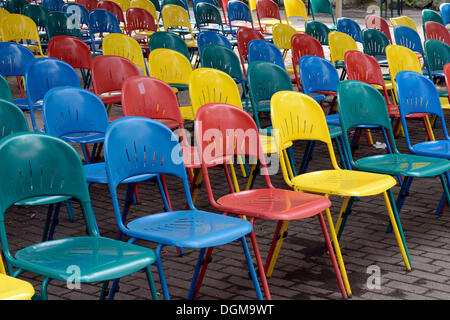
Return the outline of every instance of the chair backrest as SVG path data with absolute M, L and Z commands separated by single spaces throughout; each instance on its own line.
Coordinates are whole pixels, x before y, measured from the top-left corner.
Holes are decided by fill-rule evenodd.
M 34 54 L 26 47 L 12 42 L 0 42 L 0 75 L 5 77 L 12 76 L 24 76 L 29 62 L 33 61 L 35 58 Z
M 0 99 L 10 102 L 14 102 L 13 101 L 11 90 L 7 80 L 2 76 L 0 74 Z
M 423 9 L 422 12 L 422 23 L 423 27 L 425 27 L 425 23 L 429 21 L 433 21 L 439 23 L 443 25 L 443 20 L 439 12 L 429 9 Z
M 345 63 L 347 72 L 347 76 L 349 80 L 355 80 L 377 85 L 385 88 L 385 84 L 381 68 L 379 64 L 375 58 L 369 55 L 359 51 L 355 50 L 351 50 L 346 52 L 345 57 Z
M 293 27 L 291 25 L 280 23 L 273 25 L 272 31 L 273 43 L 281 50 L 287 50 L 291 49 L 291 39 L 296 33 L 297 35 L 297 30 Z
M 4 16 L 0 22 L 0 34 L 2 41 L 6 42 L 10 41 L 19 40 L 30 40 L 36 42 L 38 47 L 38 54 L 43 56 L 43 52 L 37 27 L 34 21 L 30 18 L 26 16 L 19 14 L 10 14 L 5 16 Z
M 428 39 L 433 39 L 442 41 L 449 45 L 450 45 L 450 33 L 446 28 L 445 26 L 439 23 L 433 21 L 429 21 L 425 23 L 425 38 Z
M 319 13 L 327 14 L 331 15 L 334 26 L 336 24 L 332 6 L 331 2 L 328 0 L 311 0 L 310 4 L 311 6 L 311 12 L 313 20 L 315 20 L 315 15 Z
M 277 3 L 271 0 L 258 0 L 256 3 L 256 7 L 259 25 L 261 26 L 261 20 L 264 19 L 274 19 L 279 21 L 279 23 L 282 23 L 282 20 L 279 8 Z
M 156 21 L 158 20 L 159 16 L 157 12 L 160 12 L 161 10 L 159 6 L 159 1 L 154 1 L 158 3 L 158 9 L 152 1 L 148 0 L 132 0 L 130 4 L 130 8 L 126 10 L 128 11 L 131 8 L 138 8 L 147 10 L 153 17 Z M 128 20 L 127 18 L 127 22 L 128 24 Z
M 28 122 L 22 110 L 18 107 L 11 101 L 4 99 L 2 94 L 2 98 L 0 100 L 0 138 L 19 132 L 29 132 Z M 3 83 L 4 78 L 2 77 L 3 80 L 1 82 Z
M 204 105 L 210 103 L 224 103 L 236 106 L 242 109 L 243 108 L 238 87 L 234 80 L 229 75 L 222 71 L 210 68 L 199 68 L 192 71 L 189 82 L 189 92 L 191 99 L 191 103 L 194 114 L 195 115 L 199 108 Z
M 410 28 L 411 28 L 417 32 L 417 28 L 415 22 L 410 17 L 406 16 L 402 16 L 398 17 L 394 17 L 390 18 L 390 22 L 391 22 L 393 28 L 395 28 L 397 26 L 406 26 Z
M 198 51 L 201 57 L 202 47 L 208 44 L 214 44 L 223 46 L 229 49 L 233 49 L 231 43 L 226 36 L 223 35 L 219 33 L 212 31 L 201 31 L 197 36 L 197 41 Z
M 337 88 L 339 83 L 339 75 L 335 67 L 327 60 L 323 58 L 315 56 L 302 56 L 299 61 L 299 71 L 303 92 L 307 94 L 324 91 L 329 92 L 337 92 Z
M 285 0 L 284 2 L 284 6 L 287 23 L 292 23 L 288 20 L 293 17 L 300 17 L 308 21 L 308 15 L 305 4 L 304 4 L 302 0 Z
M 23 15 L 27 16 L 32 19 L 35 23 L 37 27 L 46 27 L 49 10 L 46 8 L 40 5 L 34 4 L 27 4 L 23 9 Z
M 366 15 L 365 18 L 365 25 L 367 29 L 375 29 L 384 33 L 389 40 L 389 41 L 392 45 L 392 40 L 390 30 L 388 23 L 384 18 L 377 15 Z
M 248 46 L 248 60 L 249 64 L 256 61 L 262 61 L 271 62 L 276 64 L 283 68 L 285 68 L 283 57 L 280 51 L 274 44 L 269 42 L 265 40 L 251 40 Z
M 255 62 L 249 64 L 247 80 L 254 118 L 258 127 L 261 128 L 259 120 L 258 113 L 262 111 L 268 112 L 272 95 L 279 91 L 293 90 L 291 78 L 285 69 L 282 68 L 275 64 L 268 62 Z
M 202 47 L 202 51 L 200 55 L 201 59 L 201 66 L 204 68 L 211 68 L 223 71 L 229 75 L 233 78 L 241 82 L 244 80 L 243 72 L 240 63 L 239 58 L 234 51 L 230 49 L 220 45 L 214 44 L 208 44 Z
M 177 27 L 182 27 L 188 29 L 193 40 L 194 37 L 188 11 L 183 7 L 173 4 L 167 4 L 162 7 L 161 15 L 162 17 L 164 28 L 166 31 L 170 31 L 170 28 Z
M 260 40 L 264 40 L 265 39 L 261 32 L 248 28 L 239 28 L 236 34 L 237 36 L 238 47 L 238 51 L 244 73 L 245 76 L 246 74 L 245 62 L 247 61 L 248 55 L 248 45 L 250 41 L 258 39 Z
M 23 12 L 24 7 L 29 4 L 29 2 L 25 0 L 5 0 L 4 3 L 3 7 L 10 13 L 13 14 L 22 14 Z
M 161 80 L 169 84 L 177 84 L 188 85 L 192 69 L 190 61 L 182 54 L 174 50 L 170 49 L 160 48 L 151 51 L 148 60 L 150 76 Z
M 124 13 L 125 11 L 126 13 L 126 11 L 130 6 L 130 2 L 132 1 L 128 0 L 110 0 L 118 4 Z
M 80 38 L 81 34 L 80 26 L 77 18 L 66 13 L 58 11 L 51 11 L 48 15 L 47 24 L 46 29 L 49 40 L 55 36 L 64 35 L 72 36 Z
M 417 31 L 407 26 L 401 25 L 394 27 L 394 35 L 395 41 L 397 45 L 405 46 L 415 52 L 421 53 L 422 55 L 424 54 L 422 42 L 420 36 Z
M 319 21 L 306 21 L 305 24 L 305 33 L 312 36 L 318 40 L 322 45 L 328 45 L 328 34 L 330 33 L 330 29 L 323 23 Z
M 331 31 L 328 36 L 328 40 L 330 51 L 330 55 L 331 61 L 334 65 L 338 61 L 343 61 L 345 53 L 349 50 L 358 50 L 356 42 L 352 37 L 344 33 L 336 31 Z
M 158 28 L 157 24 L 155 22 L 155 17 L 147 10 L 142 8 L 136 7 L 130 7 L 126 12 L 126 31 L 129 36 L 131 36 L 133 32 L 138 30 L 143 31 L 150 31 L 157 32 Z M 144 0 L 146 1 L 150 3 L 148 0 Z
M 42 0 L 41 3 L 42 6 L 46 8 L 50 11 L 62 11 L 62 6 L 64 5 L 64 1 L 62 0 Z
M 101 55 L 94 58 L 92 62 L 92 81 L 94 93 L 98 95 L 115 91 L 121 91 L 124 81 L 130 77 L 140 75 L 139 71 L 134 63 L 124 57 L 116 56 Z
M 89 11 L 93 10 L 97 8 L 98 0 L 75 0 L 75 4 L 76 3 L 83 5 Z
M 152 34 L 149 39 L 149 45 L 150 51 L 163 48 L 170 49 L 174 50 L 182 54 L 190 61 L 190 53 L 185 41 L 177 34 L 171 32 L 165 31 L 159 31 Z
M 196 5 L 195 12 L 195 16 L 197 28 L 201 31 L 204 25 L 214 24 L 219 25 L 223 34 L 225 32 L 224 27 L 222 22 L 222 18 L 219 10 L 216 6 L 205 2 L 201 2 Z
M 73 2 L 69 3 L 67 3 L 63 5 L 62 11 L 72 16 L 76 17 L 79 24 L 88 26 L 89 24 L 89 11 L 84 5 Z
M 356 41 L 362 43 L 362 38 L 361 29 L 359 25 L 355 20 L 349 18 L 343 17 L 341 17 L 337 19 L 337 31 L 348 34 L 349 35 Z
M 441 16 L 443 20 L 443 24 L 446 25 L 449 23 L 450 23 L 450 4 L 448 3 L 442 3 L 439 8 L 440 8 L 440 10 Z
M 105 133 L 109 124 L 109 120 L 105 106 L 97 95 L 85 89 L 74 87 L 57 87 L 48 91 L 43 100 L 43 117 L 46 133 L 58 137 L 62 137 L 68 134 L 79 133 Z
M 125 20 L 124 13 L 121 7 L 118 3 L 111 1 L 106 0 L 102 0 L 98 2 L 97 8 L 106 10 L 114 14 L 119 22 L 120 23 L 124 23 L 125 25 Z
M 147 68 L 141 48 L 139 44 L 136 40 L 129 36 L 124 34 L 116 34 L 113 33 L 106 35 L 103 41 L 103 55 L 114 55 L 123 57 L 129 60 L 142 69 L 142 71 L 145 75 L 149 75 Z
M 121 33 L 119 22 L 115 15 L 108 11 L 103 9 L 93 9 L 89 15 L 89 31 L 92 37 L 97 33 Z
M 389 40 L 384 33 L 378 30 L 374 29 L 365 29 L 362 31 L 363 49 L 364 53 L 373 56 L 386 56 L 385 49 L 390 44 Z
M 185 4 L 183 0 L 163 0 L 160 2 L 161 12 L 164 7 L 164 6 L 169 5 L 176 5 L 181 7 L 185 9 L 186 10 L 188 9 Z
M 239 1 L 228 1 L 227 6 L 228 22 L 230 26 L 230 30 L 232 30 L 231 26 L 234 21 L 245 21 L 251 23 L 252 28 L 254 28 L 252 15 L 249 6 L 243 2 Z
M 426 62 L 429 76 L 433 81 L 433 72 L 438 71 L 442 72 L 444 65 L 450 62 L 450 45 L 438 40 L 430 39 L 425 41 L 424 45 L 424 49 L 426 57 Z
M 60 35 L 62 36 L 56 36 L 50 39 L 47 50 L 47 54 L 49 57 L 58 59 L 66 62 L 74 68 L 88 69 L 89 70 L 91 69 L 92 57 L 91 51 L 86 43 L 76 37 L 70 36 Z

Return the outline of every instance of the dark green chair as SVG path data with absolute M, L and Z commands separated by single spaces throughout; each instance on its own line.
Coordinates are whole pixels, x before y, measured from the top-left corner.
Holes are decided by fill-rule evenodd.
M 319 21 L 306 21 L 305 24 L 305 33 L 317 39 L 321 44 L 322 45 L 328 45 L 328 35 L 330 31 L 330 29 L 323 23 Z
M 41 45 L 46 45 L 48 41 L 47 32 L 46 33 L 47 22 L 49 11 L 48 9 L 40 5 L 34 4 L 29 4 L 24 7 L 23 12 L 24 15 L 27 16 L 33 20 L 38 28 L 39 34 L 41 38 Z
M 9 13 L 18 14 L 23 14 L 23 11 L 26 6 L 29 5 L 29 2 L 25 0 L 6 0 L 3 4 L 3 8 L 5 8 Z
M 165 31 L 159 31 L 152 34 L 149 39 L 149 49 L 150 51 L 161 48 L 165 48 L 174 50 L 186 56 L 188 60 L 191 60 L 191 56 L 188 48 L 185 41 L 178 35 L 174 33 Z
M 444 70 L 444 65 L 450 62 L 450 46 L 443 42 L 438 40 L 432 39 L 427 39 L 424 44 L 424 50 L 426 58 L 426 65 L 428 72 L 429 78 L 433 81 L 437 79 L 444 79 L 444 75 L 443 68 Z
M 331 15 L 333 26 L 330 27 L 331 30 L 335 30 L 337 29 L 336 24 L 336 22 L 331 2 L 328 0 L 310 0 L 312 18 L 314 22 L 316 19 L 316 15 L 319 14 L 326 14 Z
M 48 40 L 56 36 L 62 35 L 73 36 L 81 39 L 81 31 L 79 25 L 76 21 L 77 19 L 69 14 L 57 11 L 53 11 L 48 14 L 47 25 L 46 29 L 47 29 Z
M 340 83 L 338 89 L 338 104 L 341 128 L 344 133 L 359 125 L 376 126 L 380 127 L 385 138 L 388 148 L 389 154 L 383 154 L 368 156 L 356 160 L 352 154 L 348 134 L 343 134 L 346 149 L 347 149 L 352 167 L 358 170 L 404 177 L 396 202 L 391 190 L 388 191 L 391 202 L 396 204 L 393 208 L 400 212 L 411 185 L 413 178 L 440 177 L 447 201 L 450 201 L 450 195 L 448 189 L 448 183 L 444 175 L 450 168 L 450 161 L 446 159 L 400 153 L 395 143 L 394 136 L 384 97 L 378 90 L 371 85 L 364 82 L 349 80 Z
M 155 261 L 155 255 L 151 249 L 100 236 L 93 213 L 82 162 L 76 150 L 67 143 L 55 137 L 38 133 L 17 133 L 0 141 L 0 173 L 6 183 L 0 183 L 0 241 L 9 274 L 16 277 L 25 271 L 35 273 L 44 277 L 41 287 L 40 298 L 47 299 L 47 288 L 50 280 L 58 280 L 66 283 L 74 277 L 70 267 L 76 266 L 78 269 L 76 281 L 80 283 L 88 283 L 103 282 L 100 298 L 104 298 L 110 280 L 124 277 L 141 270 L 145 270 L 153 299 L 158 299 L 150 267 Z M 86 225 L 88 236 L 79 236 L 36 243 L 12 253 L 8 245 L 14 239 L 9 239 L 6 230 L 5 212 L 16 203 L 29 199 L 37 199 L 42 197 L 69 197 L 79 202 Z
M 14 103 L 13 101 L 12 94 L 10 88 L 10 87 L 7 81 L 4 77 L 0 75 L 0 99 L 5 100 L 9 102 Z
M 362 34 L 363 52 L 366 54 L 374 57 L 382 67 L 388 67 L 385 50 L 388 45 L 390 45 L 389 39 L 387 37 L 384 33 L 378 30 L 372 29 L 363 29 Z
M 201 2 L 196 5 L 194 12 L 195 19 L 196 21 L 196 25 L 199 31 L 205 30 L 209 30 L 219 32 L 225 35 L 225 30 L 223 24 L 221 15 L 219 9 L 215 6 L 209 3 Z

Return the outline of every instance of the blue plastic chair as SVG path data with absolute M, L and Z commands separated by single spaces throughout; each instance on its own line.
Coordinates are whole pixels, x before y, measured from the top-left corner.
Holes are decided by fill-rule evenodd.
M 399 45 L 404 46 L 412 50 L 412 51 L 420 53 L 424 58 L 424 51 L 421 39 L 419 34 L 413 29 L 409 27 L 401 25 L 394 27 L 394 36 L 396 44 Z
M 62 8 L 62 11 L 71 15 L 76 15 L 80 25 L 81 28 L 81 25 L 89 26 L 89 12 L 86 7 L 80 4 L 73 2 L 71 3 L 65 3 Z M 81 29 L 81 32 L 82 36 L 88 36 L 89 34 L 89 30 Z
M 238 21 L 249 22 L 251 25 L 252 29 L 254 29 L 253 21 L 252 16 L 250 9 L 246 3 L 239 1 L 229 1 L 227 5 L 228 21 L 228 23 L 230 28 L 230 32 L 234 34 L 237 32 L 233 30 L 232 26 L 232 22 L 234 21 Z
M 42 1 L 41 5 L 46 8 L 50 11 L 62 11 L 62 8 L 65 3 L 63 0 L 42 0 Z
M 251 40 L 248 45 L 248 62 L 249 64 L 256 61 L 262 61 L 271 62 L 285 69 L 285 66 L 283 56 L 279 48 L 272 43 L 265 40 Z
M 0 42 L 0 75 L 4 77 L 8 77 L 13 76 L 20 77 L 25 76 L 26 69 L 29 63 L 35 59 L 33 52 L 24 46 L 11 42 Z M 26 97 L 14 99 L 14 103 L 22 109 L 28 109 L 28 102 Z M 20 90 L 23 96 L 25 96 L 25 91 L 21 86 L 18 77 L 18 82 Z
M 33 110 L 42 109 L 42 101 L 46 93 L 52 88 L 62 86 L 68 86 L 81 87 L 78 75 L 74 68 L 64 61 L 52 58 L 42 57 L 44 58 L 35 59 L 29 63 L 25 75 L 25 86 L 27 90 L 27 96 L 28 106 L 27 108 L 30 112 L 30 116 L 34 131 L 40 131 L 38 130 Z
M 337 19 L 337 31 L 345 33 L 349 35 L 356 41 L 362 43 L 362 36 L 361 29 L 358 23 L 354 20 L 349 18 L 343 17 Z
M 252 225 L 246 220 L 228 216 L 197 210 L 192 202 L 189 185 L 178 139 L 170 129 L 158 121 L 141 117 L 124 117 L 113 122 L 108 129 L 106 135 L 104 149 L 109 188 L 113 201 L 113 206 L 117 224 L 122 232 L 130 237 L 131 244 L 137 240 L 145 240 L 157 243 L 156 254 L 159 277 L 165 299 L 170 299 L 161 259 L 161 252 L 164 246 L 173 246 L 187 248 L 200 249 L 188 298 L 192 298 L 206 248 L 223 245 L 237 240 L 241 240 L 251 277 L 258 299 L 262 299 L 262 295 L 248 248 L 245 236 L 252 231 Z M 127 224 L 122 220 L 117 195 L 117 185 L 126 179 L 147 174 L 169 174 L 181 179 L 188 206 L 188 210 L 162 212 L 141 217 L 131 221 Z
M 90 42 L 91 50 L 95 53 L 99 53 L 103 52 L 99 49 L 96 49 L 96 44 L 99 44 L 101 47 L 102 39 L 95 38 L 95 34 L 102 33 L 121 33 L 120 25 L 118 20 L 114 14 L 108 11 L 101 9 L 95 9 L 90 11 L 89 16 L 89 26 Z
M 201 59 L 201 55 L 202 47 L 208 44 L 215 44 L 223 46 L 231 50 L 232 50 L 232 45 L 229 39 L 223 35 L 219 33 L 212 31 L 200 31 L 197 37 L 197 41 L 198 51 Z
M 443 24 L 446 25 L 450 23 L 450 3 L 442 3 L 440 6 L 440 10 L 441 16 L 443 20 Z

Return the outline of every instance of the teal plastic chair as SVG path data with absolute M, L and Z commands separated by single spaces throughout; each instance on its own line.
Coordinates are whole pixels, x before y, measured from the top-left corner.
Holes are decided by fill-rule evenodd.
M 17 133 L 0 141 L 0 175 L 10 183 L 0 183 L 0 241 L 9 274 L 16 277 L 25 271 L 34 273 L 44 277 L 41 287 L 40 299 L 48 299 L 47 288 L 50 280 L 57 280 L 66 283 L 74 274 L 66 272 L 69 267 L 75 265 L 81 269 L 77 280 L 81 283 L 103 282 L 100 298 L 104 298 L 110 280 L 127 276 L 140 270 L 145 270 L 153 299 L 158 299 L 150 267 L 155 261 L 155 255 L 152 250 L 116 240 L 101 237 L 97 229 L 81 160 L 75 149 L 65 142 L 57 138 L 39 133 Z M 5 211 L 18 202 L 48 196 L 57 197 L 69 197 L 78 201 L 82 210 L 88 235 L 60 239 L 36 243 L 12 253 L 9 247 L 9 240 L 5 226 Z
M 312 0 L 310 1 L 311 7 L 312 20 L 316 20 L 316 15 L 319 14 L 324 14 L 331 15 L 332 20 L 333 24 L 330 28 L 330 29 L 335 30 L 337 29 L 336 22 L 331 2 L 328 0 Z
M 0 75 L 0 99 L 2 99 L 10 102 L 13 103 L 12 93 L 11 92 L 10 87 L 7 81 L 4 77 Z
M 323 23 L 319 21 L 306 21 L 305 24 L 305 33 L 312 36 L 318 40 L 322 45 L 328 45 L 328 35 L 330 31 L 330 27 L 329 29 L 328 26 Z
M 442 17 L 441 18 L 440 12 L 429 9 L 423 9 L 422 12 L 422 24 L 424 35 L 426 34 L 425 26 L 426 22 L 431 21 L 437 22 L 438 23 L 442 25 L 444 25 L 444 23 Z
M 374 29 L 363 29 L 362 34 L 363 52 L 368 55 L 373 56 L 382 67 L 388 67 L 385 48 L 390 44 L 388 37 L 382 32 L 378 30 Z
M 444 73 L 443 69 L 445 64 L 450 63 L 450 46 L 443 42 L 438 40 L 433 39 L 429 39 L 424 42 L 424 50 L 426 58 L 426 65 L 428 72 L 429 78 L 433 81 L 437 79 L 444 79 Z
M 405 177 L 396 201 L 396 210 L 400 212 L 411 185 L 414 178 L 429 177 L 439 176 L 441 180 L 447 200 L 449 200 L 448 184 L 445 180 L 445 174 L 450 168 L 450 161 L 438 158 L 409 154 L 400 153 L 395 143 L 394 136 L 384 97 L 378 90 L 371 85 L 360 81 L 349 80 L 339 84 L 338 91 L 338 106 L 339 110 L 341 127 L 343 132 L 347 132 L 352 128 L 358 125 L 368 125 L 381 127 L 383 134 L 392 153 L 368 156 L 355 160 L 352 154 L 348 135 L 344 133 L 344 139 L 352 167 L 358 170 Z M 394 203 L 394 198 L 392 192 L 388 191 L 392 203 Z
M 164 31 L 159 31 L 152 34 L 149 39 L 149 49 L 150 51 L 161 48 L 165 48 L 174 50 L 184 55 L 188 60 L 192 59 L 190 53 L 185 41 L 179 35 L 172 32 Z

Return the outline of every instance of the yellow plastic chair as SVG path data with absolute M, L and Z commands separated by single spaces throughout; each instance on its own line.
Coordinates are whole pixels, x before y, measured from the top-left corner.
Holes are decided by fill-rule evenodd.
M 154 4 L 149 0 L 131 0 L 130 4 L 130 8 L 131 7 L 141 8 L 147 10 L 154 17 L 156 25 L 158 30 L 160 30 L 159 24 L 158 21 L 158 14 Z M 140 34 L 149 36 L 153 33 L 151 32 L 148 31 L 144 32 L 139 32 L 136 34 Z
M 399 17 L 394 17 L 390 18 L 390 20 L 392 27 L 395 27 L 401 25 L 409 27 L 413 29 L 417 32 L 417 28 L 415 23 L 414 20 L 413 20 L 407 16 L 401 16 Z
M 409 261 L 390 201 L 391 188 L 396 185 L 396 180 L 388 175 L 371 173 L 352 170 L 343 170 L 338 166 L 331 141 L 325 115 L 320 105 L 312 98 L 302 93 L 291 91 L 280 91 L 273 95 L 271 101 L 271 119 L 279 147 L 280 164 L 285 182 L 296 191 L 310 192 L 322 194 L 328 197 L 332 195 L 345 197 L 337 222 L 335 226 L 329 209 L 325 210 L 333 243 L 343 279 L 349 296 L 352 294 L 335 230 L 340 228 L 344 213 L 351 197 L 362 197 L 383 194 L 388 213 L 400 251 L 407 269 L 411 269 Z M 326 144 L 328 149 L 333 169 L 305 173 L 294 176 L 283 151 L 288 144 L 292 143 L 297 140 L 317 140 Z M 284 231 L 288 228 L 286 223 L 283 227 Z
M 285 0 L 284 3 L 286 18 L 288 24 L 292 24 L 293 23 L 293 19 L 291 18 L 301 18 L 306 20 L 304 21 L 308 21 L 308 16 L 307 12 L 306 7 L 302 0 Z M 297 28 L 297 31 L 304 31 L 304 28 Z
M 128 35 L 115 33 L 112 33 L 105 36 L 103 40 L 103 55 L 114 55 L 123 57 L 129 60 L 139 67 L 142 68 L 142 72 L 147 76 L 149 75 L 145 62 L 141 47 L 137 41 Z
M 0 36 L 2 41 L 6 42 L 10 41 L 29 40 L 36 42 L 37 44 L 26 46 L 35 53 L 36 56 L 44 56 L 42 49 L 39 35 L 37 27 L 34 21 L 30 18 L 26 16 L 19 14 L 9 14 L 2 17 L 0 21 Z
M 345 53 L 350 50 L 358 50 L 356 42 L 352 37 L 344 33 L 336 31 L 331 31 L 328 35 L 328 40 L 330 52 L 330 59 L 333 64 L 337 68 L 345 68 L 345 64 L 344 59 Z
M 293 27 L 291 25 L 287 24 L 278 23 L 273 26 L 272 30 L 273 42 L 279 49 L 283 51 L 283 59 L 285 60 L 288 53 L 291 48 L 291 37 L 297 33 L 297 30 Z M 293 75 L 294 71 L 292 66 L 286 66 L 286 70 Z
M 35 292 L 33 286 L 29 282 L 22 280 L 6 275 L 6 271 L 1 256 L 0 257 L 0 300 L 30 300 Z
M 149 55 L 148 61 L 150 76 L 161 80 L 168 84 L 173 88 L 175 92 L 181 91 L 189 89 L 189 83 L 192 70 L 192 66 L 189 60 L 183 54 L 171 49 L 160 48 L 151 51 Z M 191 106 L 180 106 L 180 111 L 184 120 L 194 120 L 195 117 Z
M 194 36 L 192 29 L 188 12 L 180 6 L 176 5 L 168 4 L 163 7 L 161 14 L 165 31 L 170 31 L 169 28 L 183 28 L 187 29 L 192 39 L 185 39 L 186 44 L 190 48 L 197 48 L 197 43 Z
M 2 20 L 5 15 L 9 15 L 10 14 L 6 9 L 2 8 L 0 8 L 0 21 Z M 0 41 L 2 41 L 1 34 L 0 35 Z

